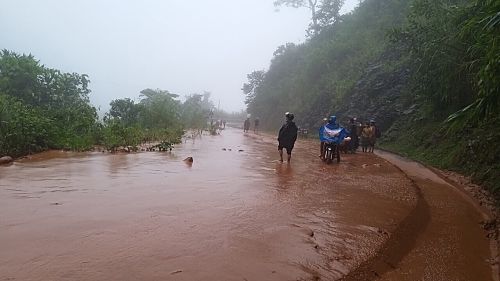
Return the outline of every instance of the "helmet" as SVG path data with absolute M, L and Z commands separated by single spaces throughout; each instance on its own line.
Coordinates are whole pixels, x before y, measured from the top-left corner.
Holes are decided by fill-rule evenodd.
M 330 115 L 329 122 L 331 124 L 335 124 L 336 122 L 336 116 L 332 115 L 331 117 Z
M 285 116 L 288 120 L 293 120 L 294 118 L 294 114 L 289 112 L 287 112 L 286 111 Z

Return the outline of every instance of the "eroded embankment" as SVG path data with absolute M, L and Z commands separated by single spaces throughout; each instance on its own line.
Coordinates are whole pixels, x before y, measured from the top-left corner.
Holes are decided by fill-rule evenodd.
M 359 267 L 345 276 L 342 280 L 498 280 L 498 269 L 496 265 L 490 263 L 491 257 L 495 257 L 497 251 L 495 241 L 488 240 L 486 232 L 478 224 L 485 219 L 490 218 L 488 212 L 477 204 L 469 196 L 434 172 L 419 164 L 386 152 L 378 152 L 379 156 L 389 161 L 401 170 L 413 182 L 418 194 L 418 199 L 416 207 L 378 251 L 376 255 L 366 261 Z

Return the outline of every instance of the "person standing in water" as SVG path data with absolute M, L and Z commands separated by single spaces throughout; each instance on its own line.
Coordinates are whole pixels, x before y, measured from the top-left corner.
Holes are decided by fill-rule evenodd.
M 257 134 L 258 132 L 259 122 L 260 122 L 259 118 L 256 118 L 254 121 L 254 133 Z
M 279 131 L 278 138 L 278 149 L 280 157 L 280 162 L 283 162 L 283 149 L 285 148 L 287 152 L 288 157 L 287 158 L 287 162 L 290 163 L 291 159 L 291 155 L 297 136 L 298 129 L 295 123 L 293 122 L 294 116 L 292 113 L 286 112 L 285 114 L 286 122 L 282 126 Z
M 380 137 L 381 136 L 379 128 L 376 125 L 374 119 L 370 120 L 370 128 L 372 133 L 371 136 L 369 144 L 369 152 L 374 152 L 375 142 L 376 144 L 376 139 Z
M 250 118 L 247 118 L 244 122 L 244 131 L 245 133 L 249 131 L 250 127 Z
M 359 145 L 358 126 L 357 121 L 358 120 L 354 117 L 350 119 L 349 125 L 350 137 L 351 137 L 350 148 L 351 153 L 356 153 L 354 152 L 358 149 Z
M 369 122 L 366 122 L 361 132 L 361 136 L 360 143 L 363 152 L 369 152 L 370 142 L 372 140 L 373 136 L 372 127 L 371 128 Z

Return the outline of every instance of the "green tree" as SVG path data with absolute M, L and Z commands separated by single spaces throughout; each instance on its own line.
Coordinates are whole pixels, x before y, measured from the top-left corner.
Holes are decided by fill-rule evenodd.
M 141 123 L 144 128 L 160 128 L 164 129 L 173 128 L 178 128 L 180 125 L 180 101 L 177 100 L 178 96 L 167 91 L 159 89 L 154 90 L 150 89 L 145 89 L 140 92 L 141 101 L 139 103 L 142 107 L 141 116 L 140 114 Z
M 29 115 L 40 115 L 51 124 L 50 128 L 42 141 L 39 137 L 37 142 L 43 142 L 43 148 L 86 149 L 93 145 L 97 121 L 97 114 L 95 108 L 90 105 L 89 98 L 90 89 L 88 88 L 89 82 L 87 75 L 82 75 L 75 73 L 63 73 L 57 70 L 44 67 L 31 55 L 21 55 L 5 50 L 0 53 L 0 92 L 14 99 L 14 104 L 21 103 L 29 111 L 24 111 L 18 107 L 20 115 L 23 111 Z M 11 132 L 10 138 L 22 140 L 22 136 L 16 136 L 11 134 L 25 134 L 21 128 L 16 132 Z M 25 146 L 24 153 L 28 153 L 34 151 Z M 13 103 L 12 99 L 8 99 L 7 103 Z M 40 124 L 44 123 L 36 122 L 33 124 Z M 41 132 L 46 129 L 40 128 Z
M 0 155 L 10 155 L 14 157 L 20 156 L 29 153 L 39 152 L 49 148 L 52 128 L 52 120 L 48 118 L 40 111 L 30 106 L 27 106 L 17 99 L 0 93 Z
M 258 91 L 264 80 L 265 76 L 265 71 L 261 70 L 259 71 L 254 71 L 251 73 L 247 75 L 248 82 L 243 84 L 243 86 L 242 90 L 244 95 L 246 95 L 245 102 L 245 104 L 249 104 L 252 103 Z
M 193 94 L 186 97 L 186 101 L 182 105 L 182 114 L 181 112 L 182 123 L 185 128 L 198 129 L 204 129 L 207 124 L 207 120 L 210 116 L 211 112 L 213 112 L 213 104 L 209 101 L 210 93 L 206 92 L 203 94 Z
M 121 121 L 123 125 L 128 126 L 132 126 L 137 124 L 141 110 L 141 106 L 137 104 L 129 98 L 125 98 L 123 99 L 118 99 L 111 101 L 110 106 L 109 114 L 108 118 L 113 118 L 117 119 Z
M 311 14 L 311 22 L 308 28 L 308 35 L 317 35 L 322 29 L 335 23 L 340 17 L 340 10 L 344 4 L 344 0 L 277 0 L 273 2 L 276 7 L 281 6 L 286 6 L 296 8 L 306 8 L 310 10 Z

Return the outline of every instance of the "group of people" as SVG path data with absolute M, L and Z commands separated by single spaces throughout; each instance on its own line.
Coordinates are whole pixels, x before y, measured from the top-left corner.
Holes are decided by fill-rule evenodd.
M 351 118 L 349 124 L 349 130 L 351 139 L 350 146 L 351 153 L 357 150 L 360 145 L 363 152 L 371 152 L 373 153 L 376 141 L 381 135 L 380 130 L 376 125 L 375 120 L 366 121 L 364 124 L 360 122 L 355 118 Z
M 250 122 L 250 117 L 246 117 L 248 118 L 244 121 L 244 125 L 243 128 L 245 133 L 248 132 L 249 132 L 250 128 L 251 120 Z M 254 121 L 254 133 L 258 133 L 259 125 L 260 121 L 259 118 L 255 118 Z
M 380 131 L 373 119 L 364 123 L 359 122 L 354 117 L 350 119 L 348 131 L 338 125 L 336 116 L 332 116 L 329 118 L 324 118 L 324 123 L 319 130 L 320 140 L 325 130 L 339 130 L 340 132 L 338 136 L 341 139 L 348 139 L 349 151 L 354 152 L 361 146 L 363 152 L 373 152 L 376 140 L 380 135 Z M 294 122 L 294 114 L 287 112 L 285 115 L 285 122 L 280 129 L 278 135 L 278 149 L 280 157 L 280 161 L 283 162 L 283 149 L 286 149 L 287 155 L 287 162 L 290 162 L 291 158 L 291 154 L 297 137 L 298 128 Z M 325 142 L 321 141 L 320 150 L 320 157 L 324 156 Z M 248 118 L 248 130 L 245 126 L 245 131 L 248 131 L 250 122 Z M 247 124 L 245 120 L 245 125 Z
M 209 127 L 209 132 L 213 135 L 220 134 L 221 130 L 224 130 L 226 126 L 226 120 L 219 120 L 213 121 L 215 120 L 211 119 Z

